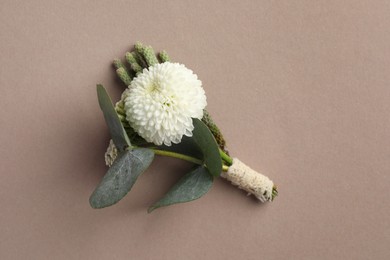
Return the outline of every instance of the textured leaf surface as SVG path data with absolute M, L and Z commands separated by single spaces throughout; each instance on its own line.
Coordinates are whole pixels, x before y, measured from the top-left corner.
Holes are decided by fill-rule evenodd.
M 103 208 L 115 204 L 120 200 L 130 191 L 140 174 L 146 170 L 151 163 L 154 157 L 154 153 L 151 149 L 140 148 L 129 151 L 126 151 L 120 154 L 103 178 L 101 182 L 92 194 L 90 198 L 90 205 L 94 208 Z
M 211 187 L 213 183 L 213 177 L 209 173 L 207 169 L 203 166 L 200 166 L 193 171 L 183 176 L 168 192 L 162 199 L 150 207 L 148 210 L 149 213 L 156 209 L 160 207 L 172 205 L 172 204 L 188 202 L 199 198 L 208 192 Z
M 209 170 L 210 173 L 214 176 L 219 176 L 222 170 L 222 161 L 219 152 L 219 147 L 214 137 L 211 132 L 208 128 L 203 122 L 198 119 L 193 119 L 194 129 L 193 134 L 193 138 L 199 147 L 203 154 L 204 162 Z
M 116 112 L 113 104 L 106 90 L 100 83 L 97 87 L 97 93 L 100 107 L 103 112 L 105 120 L 110 132 L 111 137 L 115 145 L 119 151 L 123 151 L 126 147 L 130 146 L 130 141 L 122 124 Z

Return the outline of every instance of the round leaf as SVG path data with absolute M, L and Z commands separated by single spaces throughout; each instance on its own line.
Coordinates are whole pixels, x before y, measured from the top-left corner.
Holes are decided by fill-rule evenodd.
M 151 149 L 140 148 L 129 151 L 126 151 L 120 154 L 103 178 L 101 182 L 92 194 L 90 198 L 90 205 L 94 208 L 102 208 L 113 205 L 123 198 L 131 189 L 134 184 L 141 173 L 147 169 L 151 163 L 154 157 L 154 153 Z

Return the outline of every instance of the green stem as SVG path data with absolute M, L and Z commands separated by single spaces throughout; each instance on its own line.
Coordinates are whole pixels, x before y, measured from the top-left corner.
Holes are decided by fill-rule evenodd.
M 189 156 L 178 153 L 173 152 L 169 151 L 160 150 L 156 149 L 152 149 L 157 155 L 166 156 L 180 159 L 200 165 L 204 163 L 200 160 L 196 158 Z
M 233 162 L 233 159 L 229 156 L 221 149 L 219 149 L 219 152 L 221 157 L 223 161 L 227 163 L 228 166 L 231 166 Z
M 200 165 L 204 164 L 203 163 L 202 161 L 196 158 L 186 155 L 169 151 L 160 150 L 156 149 L 151 149 L 153 150 L 155 154 L 163 156 L 171 157 L 183 160 L 194 163 Z M 227 171 L 229 167 L 227 165 L 223 165 L 222 170 L 223 171 Z

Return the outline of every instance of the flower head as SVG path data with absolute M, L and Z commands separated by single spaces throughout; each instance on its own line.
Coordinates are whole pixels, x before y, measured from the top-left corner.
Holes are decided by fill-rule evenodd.
M 196 118 L 201 119 L 203 115 L 203 110 L 207 105 L 205 93 L 202 87 L 202 83 L 192 71 L 181 64 L 166 62 L 161 64 L 157 64 L 146 69 L 133 80 L 125 94 L 124 98 L 126 114 L 126 118 L 134 130 L 147 141 L 159 145 L 165 144 L 169 146 L 172 143 L 179 143 L 183 135 L 192 136 L 193 127 L 192 118 Z

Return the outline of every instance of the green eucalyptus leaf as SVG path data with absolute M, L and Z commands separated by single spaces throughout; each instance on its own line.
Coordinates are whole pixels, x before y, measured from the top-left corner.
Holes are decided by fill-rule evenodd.
M 156 209 L 164 206 L 168 206 L 174 204 L 187 202 L 195 200 L 199 198 L 208 192 L 211 187 L 213 183 L 213 177 L 209 174 L 208 169 L 203 166 L 198 166 L 195 170 L 183 176 L 168 192 L 164 197 L 153 205 L 148 209 L 148 213 L 149 213 Z
M 204 162 L 208 169 L 210 173 L 214 176 L 219 176 L 222 170 L 222 162 L 219 151 L 219 147 L 214 137 L 211 132 L 208 128 L 201 120 L 197 119 L 193 119 L 194 128 L 193 133 L 193 137 L 192 137 L 199 147 L 203 154 Z
M 139 148 L 122 152 L 115 161 L 92 194 L 89 200 L 92 208 L 102 208 L 113 205 L 123 198 L 131 189 L 134 184 L 141 173 L 145 171 L 149 166 L 154 158 L 154 154 L 153 150 L 144 148 Z
M 111 137 L 115 145 L 119 151 L 123 151 L 127 147 L 131 145 L 130 141 L 122 124 L 117 114 L 114 106 L 106 90 L 102 85 L 98 84 L 97 87 L 97 93 L 100 107 L 103 112 L 105 120 L 110 132 Z
M 170 146 L 166 146 L 164 145 L 156 147 L 160 150 L 168 151 L 182 154 L 190 156 L 196 158 L 200 160 L 203 160 L 203 154 L 199 147 L 195 141 L 192 137 L 183 136 L 181 142 L 177 144 L 173 144 Z

